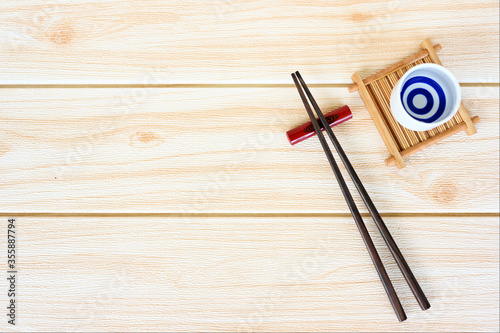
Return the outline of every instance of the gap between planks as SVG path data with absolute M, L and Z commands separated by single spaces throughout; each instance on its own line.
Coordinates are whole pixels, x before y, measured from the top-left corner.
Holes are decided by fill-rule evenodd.
M 28 212 L 0 212 L 0 216 L 5 217 L 97 217 L 109 218 L 116 217 L 154 217 L 177 218 L 183 218 L 187 217 L 192 218 L 326 218 L 340 218 L 351 217 L 351 213 L 233 213 L 229 212 L 225 213 L 143 213 L 139 212 L 129 213 L 95 212 Z M 405 212 L 401 213 L 382 213 L 382 218 L 415 217 L 500 217 L 500 212 L 490 213 L 418 213 Z M 370 213 L 361 213 L 363 218 L 371 218 Z
M 244 84 L 236 84 L 227 83 L 223 84 L 0 84 L 0 89 L 59 89 L 63 88 L 72 89 L 79 89 L 86 88 L 90 89 L 103 88 L 175 88 L 179 89 L 198 88 L 280 88 L 293 88 L 295 87 L 293 83 L 287 84 L 268 84 L 264 83 Z M 325 83 L 314 83 L 307 85 L 312 88 L 347 88 L 353 84 L 351 83 L 341 83 L 337 84 Z M 491 87 L 495 88 L 500 86 L 500 82 L 492 83 L 490 82 L 486 83 L 478 82 L 476 83 L 460 83 L 461 88 L 472 87 Z

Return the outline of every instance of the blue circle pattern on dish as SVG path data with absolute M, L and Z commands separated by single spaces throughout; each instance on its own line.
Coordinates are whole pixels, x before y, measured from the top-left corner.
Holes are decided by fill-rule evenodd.
M 410 109 L 415 113 L 420 115 L 424 115 L 431 111 L 434 106 L 434 102 L 432 94 L 427 90 L 423 88 L 416 88 L 409 93 L 407 97 L 407 103 Z M 418 108 L 418 107 L 414 105 L 414 97 L 418 95 L 423 95 L 426 99 L 427 103 L 426 104 L 423 108 Z
M 427 77 L 418 76 L 410 79 L 403 86 L 401 93 L 401 100 L 403 101 L 403 105 L 408 114 L 415 119 L 427 123 L 432 123 L 441 117 L 445 111 L 446 103 L 446 98 L 442 87 L 435 81 Z M 423 108 L 419 108 L 414 105 L 413 100 L 416 95 L 423 95 L 427 99 L 427 103 Z M 431 93 L 427 90 L 421 87 L 415 88 L 411 91 L 413 85 L 417 83 L 421 83 L 426 85 L 435 91 L 438 96 L 438 100 L 435 101 Z M 424 117 L 435 107 L 433 106 L 438 102 L 438 108 L 434 115 L 428 118 Z M 404 101 L 404 95 L 409 88 L 411 90 L 406 99 L 406 104 Z M 419 115 L 419 117 L 412 114 L 413 113 Z M 409 111 L 406 106 L 410 109 Z

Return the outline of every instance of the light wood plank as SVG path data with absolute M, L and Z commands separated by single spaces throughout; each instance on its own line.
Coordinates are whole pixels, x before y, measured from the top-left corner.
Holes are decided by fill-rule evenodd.
M 498 217 L 393 217 L 385 220 L 433 306 L 427 311 L 422 313 L 387 251 L 381 251 L 409 318 L 406 323 L 398 323 L 357 230 L 351 218 L 252 218 L 224 217 L 211 218 L 83 217 L 22 217 L 17 220 L 18 254 L 18 331 L 329 331 L 498 331 L 499 314 L 498 244 L 499 240 Z M 383 242 L 368 223 L 378 247 Z M 3 228 L 0 247 L 5 248 L 5 236 Z M 1 292 L 1 303 L 6 304 L 6 293 Z M 3 330 L 10 329 L 3 321 L 0 326 Z M 6 281 L 2 278 L 1 288 L 5 291 Z
M 0 2 L 0 83 L 163 83 L 290 83 L 289 72 L 301 69 L 311 82 L 330 83 L 352 83 L 350 77 L 357 70 L 365 77 L 419 50 L 419 43 L 427 37 L 442 45 L 441 60 L 463 82 L 498 82 L 499 42 L 499 4 L 497 0 L 475 1 L 456 0 L 434 1 L 362 1 L 342 0 L 298 1 L 276 0 L 166 1 L 116 0 L 21 0 Z
M 4 212 L 199 212 L 348 213 L 347 207 L 318 142 L 315 138 L 291 147 L 286 138 L 286 131 L 306 121 L 307 117 L 295 88 L 270 89 L 6 89 L 0 96 L 1 112 L 0 171 L 2 175 L 0 186 L 0 209 Z M 347 103 L 352 107 L 354 119 L 334 129 L 380 212 L 498 212 L 499 119 L 498 88 L 463 88 L 466 105 L 471 113 L 482 118 L 477 135 L 458 134 L 408 159 L 406 168 L 399 171 L 394 167 L 387 167 L 384 160 L 389 155 L 359 96 L 344 89 L 314 88 L 313 92 L 326 112 Z

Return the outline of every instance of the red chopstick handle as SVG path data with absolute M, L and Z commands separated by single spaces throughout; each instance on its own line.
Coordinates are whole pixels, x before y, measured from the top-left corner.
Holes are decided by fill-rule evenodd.
M 307 123 L 299 126 L 287 132 L 287 136 L 290 143 L 294 145 L 308 138 L 316 135 L 316 134 L 311 122 Z M 332 111 L 326 114 L 325 117 L 330 127 L 338 125 L 352 118 L 352 114 L 350 108 L 346 105 L 338 109 Z M 323 132 L 325 130 L 320 123 Z

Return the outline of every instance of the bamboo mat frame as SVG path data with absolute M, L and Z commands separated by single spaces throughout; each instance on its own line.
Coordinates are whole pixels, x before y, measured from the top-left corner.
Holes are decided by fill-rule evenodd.
M 402 76 L 412 67 L 425 63 L 433 63 L 442 65 L 437 53 L 441 48 L 440 44 L 432 45 L 428 38 L 421 43 L 421 51 L 363 80 L 357 71 L 352 77 L 354 84 L 349 87 L 350 93 L 358 90 L 373 120 L 391 155 L 385 160 L 388 166 L 395 165 L 401 170 L 405 165 L 404 159 L 459 132 L 464 131 L 469 135 L 477 133 L 475 126 L 479 121 L 479 117 L 470 117 L 467 110 L 462 103 L 456 115 L 446 123 L 428 131 L 412 131 L 399 124 L 394 118 L 390 109 L 390 98 L 393 87 Z

